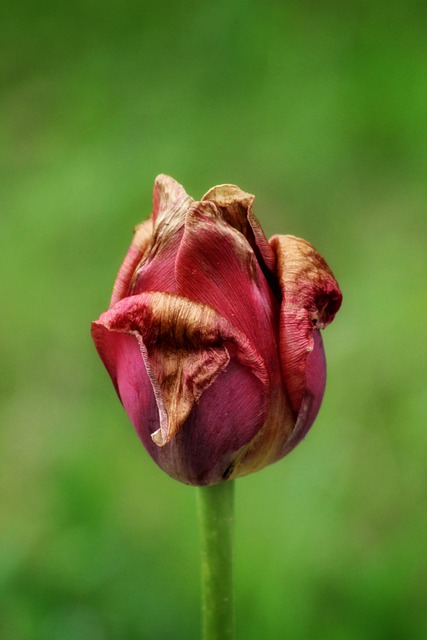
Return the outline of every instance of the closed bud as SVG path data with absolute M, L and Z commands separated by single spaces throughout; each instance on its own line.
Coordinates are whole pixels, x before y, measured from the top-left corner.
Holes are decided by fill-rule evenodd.
M 200 201 L 195 201 L 171 178 L 161 175 L 155 180 L 152 216 L 136 228 L 133 241 L 117 276 L 109 309 L 92 324 L 93 339 L 123 405 L 147 451 L 159 466 L 172 477 L 191 485 L 207 485 L 247 474 L 282 458 L 306 435 L 318 412 L 325 388 L 326 366 L 320 331 L 332 321 L 341 304 L 341 293 L 332 273 L 323 259 L 307 241 L 291 236 L 276 235 L 268 242 L 252 210 L 254 197 L 233 185 L 223 185 L 212 188 Z

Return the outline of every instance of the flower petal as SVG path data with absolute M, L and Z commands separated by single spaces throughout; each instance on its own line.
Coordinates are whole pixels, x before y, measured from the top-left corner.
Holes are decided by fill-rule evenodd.
M 313 330 L 313 348 L 307 356 L 306 363 L 306 385 L 295 425 L 292 434 L 286 442 L 282 452 L 282 456 L 288 454 L 306 435 L 314 421 L 320 408 L 324 393 L 326 384 L 326 361 L 324 351 L 322 338 L 319 330 Z
M 275 333 L 279 311 L 278 303 L 266 280 L 250 244 L 242 233 L 235 228 L 241 224 L 237 220 L 232 227 L 223 216 L 223 212 L 211 201 L 194 202 L 187 214 L 185 230 L 176 260 L 176 271 L 177 293 L 188 298 L 212 306 L 234 326 L 244 333 L 252 344 L 256 346 L 263 359 L 269 362 L 272 379 L 280 373 L 276 342 L 277 337 Z
M 222 210 L 225 221 L 242 233 L 247 239 L 255 252 L 260 263 L 264 262 L 267 269 L 274 272 L 275 266 L 275 255 L 270 246 L 265 236 L 261 226 L 254 214 L 252 208 L 255 199 L 254 195 L 244 192 L 237 186 L 230 184 L 224 184 L 213 187 L 203 196 L 202 201 L 212 201 Z
M 170 447 L 169 455 L 175 450 L 185 462 L 186 481 L 195 485 L 214 484 L 234 476 L 234 465 L 240 451 L 257 435 L 265 420 L 266 400 L 269 395 L 268 389 L 254 373 L 235 357 L 231 357 L 229 365 L 203 394 L 191 413 L 184 426 L 173 440 L 159 451 L 162 453 Z
M 185 191 L 181 185 L 168 176 L 161 175 L 156 178 L 153 191 L 153 211 L 152 216 L 154 225 L 151 240 L 144 256 L 135 270 L 130 289 L 131 294 L 140 293 L 144 291 L 162 291 L 174 293 L 176 289 L 175 278 L 175 259 L 184 229 L 185 218 L 187 211 L 193 200 Z
M 135 229 L 131 245 L 123 261 L 115 281 L 113 291 L 110 302 L 110 307 L 117 302 L 128 295 L 130 285 L 136 268 L 140 262 L 149 244 L 153 228 L 153 220 L 150 218 L 139 225 Z
M 165 239 L 165 237 L 174 235 L 176 228 L 182 225 L 185 217 L 186 210 L 193 200 L 179 183 L 169 176 L 161 174 L 155 180 L 153 191 L 153 217 L 156 230 L 155 237 L 153 243 L 160 246 Z
M 326 364 L 324 359 L 322 342 L 318 329 L 326 327 L 333 319 L 341 304 L 342 297 L 334 276 L 323 259 L 307 241 L 291 236 L 275 236 L 269 241 L 277 256 L 277 273 L 283 297 L 280 316 L 280 353 L 283 375 L 293 411 L 299 420 L 303 420 L 302 413 L 305 414 L 305 425 L 312 423 L 319 408 L 324 390 L 326 375 Z
M 252 439 L 264 421 L 269 380 L 263 361 L 244 336 L 237 331 L 210 307 L 191 302 L 178 296 L 162 293 L 147 293 L 133 296 L 120 301 L 93 324 L 92 332 L 95 344 L 129 416 L 150 454 L 169 474 L 184 481 L 196 484 L 219 481 L 238 450 Z

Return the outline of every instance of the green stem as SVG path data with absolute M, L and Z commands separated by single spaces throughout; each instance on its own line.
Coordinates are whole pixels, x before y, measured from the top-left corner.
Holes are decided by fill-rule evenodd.
M 217 485 L 198 488 L 200 526 L 201 532 L 202 603 L 203 626 L 204 640 L 233 640 L 235 636 L 234 613 L 233 556 L 234 494 L 234 481 L 230 480 Z

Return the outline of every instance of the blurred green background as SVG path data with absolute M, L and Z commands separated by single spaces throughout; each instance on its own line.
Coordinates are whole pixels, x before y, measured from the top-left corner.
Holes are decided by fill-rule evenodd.
M 343 309 L 325 335 L 329 369 L 328 387 L 321 413 L 307 440 L 284 461 L 238 482 L 236 536 L 238 639 L 413 639 L 427 637 L 427 522 L 426 251 L 427 229 L 427 4 L 420 2 L 259 2 L 239 0 L 213 2 L 26 1 L 2 4 L 0 148 L 1 168 L 1 264 L 2 268 L 0 454 L 0 637 L 9 640 L 195 640 L 199 638 L 199 552 L 195 490 L 172 481 L 155 466 L 138 441 L 91 343 L 89 325 L 107 306 L 115 275 L 129 244 L 134 225 L 150 214 L 152 182 L 159 172 L 171 173 L 196 199 L 215 183 L 232 182 L 257 195 L 255 210 L 269 236 L 277 232 L 304 236 L 319 249 L 335 272 L 345 295 Z

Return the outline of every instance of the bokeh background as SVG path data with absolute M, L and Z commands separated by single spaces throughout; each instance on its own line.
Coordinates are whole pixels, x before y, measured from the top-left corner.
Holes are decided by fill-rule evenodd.
M 236 546 L 238 638 L 307 640 L 411 639 L 427 637 L 427 522 L 426 251 L 427 229 L 427 4 L 415 1 L 255 2 L 250 0 L 167 2 L 26 0 L 2 3 L 0 139 L 1 177 L 1 282 L 0 583 L 0 636 L 6 640 L 196 640 L 199 636 L 199 557 L 195 490 L 168 479 L 149 459 L 135 435 L 90 340 L 89 325 L 106 307 L 115 275 L 129 243 L 134 225 L 150 214 L 152 182 L 159 172 L 171 173 L 196 198 L 216 183 L 232 182 L 257 195 L 256 212 L 268 234 L 289 233 L 308 238 L 328 260 L 344 292 L 344 306 L 325 336 L 329 370 L 327 393 L 319 418 L 305 442 L 283 461 L 237 483 Z

